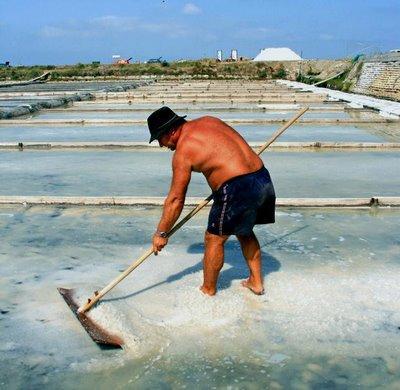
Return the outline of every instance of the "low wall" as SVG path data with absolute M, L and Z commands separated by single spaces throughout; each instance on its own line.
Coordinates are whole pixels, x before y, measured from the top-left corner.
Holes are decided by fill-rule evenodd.
M 22 104 L 12 107 L 0 107 L 0 119 L 9 119 L 21 116 L 26 115 L 39 111 L 43 109 L 47 109 L 64 106 L 71 102 L 80 101 L 84 101 L 94 99 L 94 95 L 90 93 L 85 92 L 81 93 L 75 93 L 74 95 L 66 97 L 51 98 L 44 100 L 39 100 L 34 103 L 30 103 Z
M 79 197 L 73 196 L 68 197 L 56 196 L 0 196 L 0 205 L 15 205 L 32 206 L 36 205 L 91 206 L 163 206 L 165 198 L 159 197 L 87 197 L 83 196 Z M 277 207 L 292 207 L 339 208 L 343 207 L 354 208 L 387 207 L 400 207 L 400 197 L 380 197 L 376 196 L 371 198 L 278 198 L 276 202 Z M 189 197 L 185 199 L 185 206 L 197 206 L 205 199 L 198 197 Z M 212 200 L 208 205 L 212 205 Z
M 352 92 L 383 98 L 400 101 L 400 53 L 391 53 L 386 56 L 378 56 L 366 60 L 362 66 L 361 73 L 354 88 L 353 87 Z

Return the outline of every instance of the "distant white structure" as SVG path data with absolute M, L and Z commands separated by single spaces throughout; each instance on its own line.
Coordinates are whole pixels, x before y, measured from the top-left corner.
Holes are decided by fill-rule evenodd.
M 232 49 L 231 52 L 231 60 L 233 61 L 237 61 L 238 59 L 238 53 L 236 49 Z
M 217 53 L 217 60 L 221 62 L 222 60 L 222 50 L 218 50 Z
M 259 54 L 252 60 L 255 61 L 295 61 L 302 60 L 302 58 L 292 50 L 289 48 L 266 48 L 261 50 Z

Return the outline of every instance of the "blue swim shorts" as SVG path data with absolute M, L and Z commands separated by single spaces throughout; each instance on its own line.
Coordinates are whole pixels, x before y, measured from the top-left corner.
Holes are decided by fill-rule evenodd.
M 239 235 L 248 236 L 252 234 L 254 225 L 259 224 L 267 224 L 275 222 L 275 202 L 276 200 L 274 188 L 269 172 L 264 166 L 261 169 L 255 172 L 238 176 L 230 179 L 221 185 L 219 189 L 213 193 L 213 205 L 210 211 L 207 230 L 210 233 L 217 235 Z

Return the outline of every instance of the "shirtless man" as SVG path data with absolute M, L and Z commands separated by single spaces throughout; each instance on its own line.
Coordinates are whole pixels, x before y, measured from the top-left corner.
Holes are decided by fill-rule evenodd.
M 169 107 L 163 107 L 149 115 L 148 124 L 151 135 L 150 142 L 158 140 L 160 147 L 167 147 L 174 152 L 172 163 L 173 176 L 170 189 L 164 204 L 162 216 L 153 238 L 153 248 L 156 255 L 168 242 L 167 232 L 172 228 L 179 217 L 183 208 L 187 189 L 193 172 L 202 172 L 213 192 L 213 204 L 209 216 L 208 225 L 205 235 L 205 250 L 203 262 L 204 281 L 200 289 L 203 293 L 211 296 L 216 294 L 218 277 L 224 262 L 224 244 L 231 234 L 237 236 L 249 269 L 249 278 L 241 283 L 254 293 L 260 295 L 264 293 L 261 263 L 261 252 L 259 243 L 253 231 L 254 224 L 275 223 L 275 197 L 274 188 L 268 172 L 260 159 L 238 132 L 219 119 L 208 116 L 189 121 L 177 115 Z

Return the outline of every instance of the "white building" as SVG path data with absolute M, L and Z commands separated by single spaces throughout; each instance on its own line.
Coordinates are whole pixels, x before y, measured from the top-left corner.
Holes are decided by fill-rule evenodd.
M 295 61 L 302 60 L 302 58 L 292 50 L 289 48 L 266 48 L 261 50 L 259 54 L 252 60 L 255 61 Z

